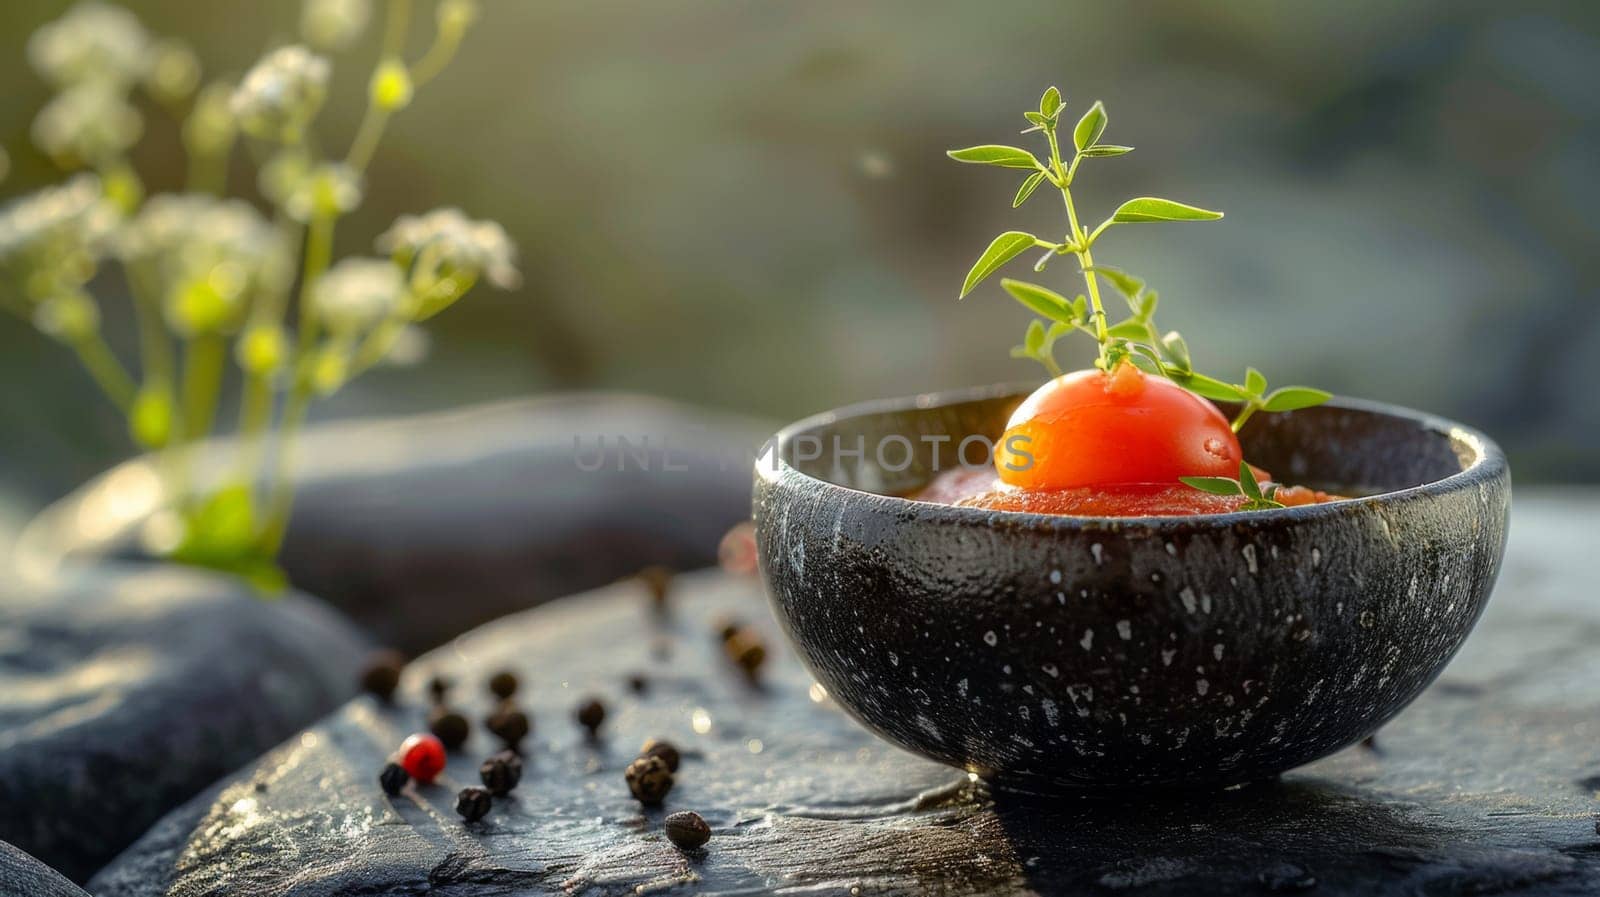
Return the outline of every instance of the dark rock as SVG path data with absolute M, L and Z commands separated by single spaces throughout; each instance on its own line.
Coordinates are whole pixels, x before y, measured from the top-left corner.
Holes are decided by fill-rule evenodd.
M 146 565 L 81 572 L 55 588 L 13 591 L 0 597 L 0 835 L 77 880 L 84 880 L 168 810 L 333 709 L 355 692 L 364 644 L 351 627 L 322 605 L 295 595 L 264 601 L 234 581 L 173 567 Z
M 775 426 L 638 395 L 590 393 L 500 403 L 399 419 L 331 423 L 308 428 L 296 454 L 301 485 L 281 562 L 296 587 L 330 602 L 376 635 L 377 640 L 414 654 L 482 623 L 554 598 L 617 581 L 647 568 L 695 569 L 716 563 L 719 540 L 730 527 L 749 516 L 751 457 Z M 149 462 L 140 459 L 112 470 L 35 519 L 17 548 L 23 571 L 39 577 L 75 556 L 137 556 L 138 531 L 162 496 Z M 97 524 L 92 532 L 81 526 L 86 506 Z M 639 583 L 640 601 L 655 586 Z M 603 461 L 597 471 L 580 466 Z
M 90 897 L 86 893 L 57 872 L 10 844 L 0 841 L 0 895 L 20 897 Z
M 576 726 L 549 726 L 525 756 L 527 778 L 479 827 L 461 827 L 453 811 L 455 786 L 411 787 L 391 801 L 372 778 L 392 745 L 421 719 L 423 676 L 406 678 L 397 711 L 381 713 L 359 700 L 164 819 L 93 882 L 99 897 L 408 895 L 498 897 L 548 892 L 623 894 L 684 886 L 685 891 L 988 895 L 1127 893 L 1142 895 L 1261 894 L 1264 870 L 1305 870 L 1319 895 L 1514 894 L 1575 897 L 1600 891 L 1600 851 L 1591 828 L 1594 794 L 1575 783 L 1600 771 L 1584 733 L 1600 715 L 1600 610 L 1592 606 L 1587 565 L 1596 552 L 1590 521 L 1600 501 L 1560 514 L 1562 505 L 1522 494 L 1500 594 L 1440 684 L 1385 727 L 1382 754 L 1354 747 L 1268 782 L 1216 792 L 1070 794 L 1041 798 L 971 782 L 965 773 L 911 756 L 876 740 L 838 711 L 782 643 L 773 643 L 764 691 L 751 690 L 706 634 L 717 615 L 760 618 L 762 597 L 751 581 L 692 574 L 679 580 L 676 614 L 655 619 L 628 586 L 521 614 L 471 634 L 425 660 L 465 682 L 532 655 L 561 678 L 524 685 L 518 696 L 532 712 L 565 713 L 573 691 L 647 665 L 655 635 L 672 642 L 673 671 L 656 676 L 648 697 L 613 700 L 610 741 L 590 744 Z M 640 808 L 620 781 L 633 747 L 654 735 L 682 747 L 686 760 L 662 809 Z M 697 810 L 719 834 L 704 858 L 686 858 L 663 835 L 666 814 Z M 475 782 L 480 755 L 452 756 L 445 782 Z M 266 795 L 250 787 L 257 780 L 273 781 Z

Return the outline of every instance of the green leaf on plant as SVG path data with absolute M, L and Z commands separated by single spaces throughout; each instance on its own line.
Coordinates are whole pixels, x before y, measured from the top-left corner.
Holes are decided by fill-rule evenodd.
M 1180 482 L 1191 487 L 1211 494 L 1228 496 L 1241 494 L 1241 484 L 1237 481 L 1223 477 L 1194 477 L 1180 477 Z
M 1263 498 L 1259 485 L 1248 463 L 1241 460 L 1240 467 L 1239 485 L 1243 494 L 1252 499 L 1259 499 Z
M 1039 113 L 1048 118 L 1054 119 L 1061 110 L 1063 103 L 1059 90 L 1052 85 L 1044 91 L 1039 103 Z
M 1038 314 L 1050 320 L 1070 325 L 1081 319 L 1075 317 L 1072 303 L 1058 293 L 1037 285 L 1017 280 L 1007 278 L 1002 280 L 1002 287 L 1021 304 Z
M 1290 386 L 1277 389 L 1267 396 L 1263 405 L 1264 410 L 1270 412 L 1283 412 L 1312 407 L 1325 403 L 1333 397 L 1331 393 L 1318 389 L 1300 386 Z
M 1023 113 L 1026 119 L 1031 123 L 1037 126 L 1042 127 L 1048 125 L 1049 119 L 1037 112 L 1027 111 Z
M 1183 337 L 1176 331 L 1171 331 L 1162 337 L 1160 347 L 1167 361 L 1171 362 L 1174 367 L 1185 373 L 1189 372 L 1192 368 L 1189 350 Z
M 1036 244 L 1036 238 L 1029 233 L 1012 231 L 1004 233 L 995 238 L 968 272 L 959 297 L 964 297 L 979 283 L 1007 262 Z
M 1141 197 L 1124 202 L 1116 211 L 1110 220 L 1113 223 L 1139 223 L 1169 221 L 1195 221 L 1216 220 L 1223 217 L 1223 213 L 1204 209 L 1169 200 L 1150 197 Z
M 1116 338 L 1134 340 L 1145 340 L 1150 338 L 1149 328 L 1145 321 L 1135 318 L 1130 318 L 1108 327 L 1108 335 Z
M 1129 274 L 1117 268 L 1103 265 L 1095 265 L 1090 270 L 1109 281 L 1114 287 L 1126 297 L 1131 298 L 1137 295 L 1145 286 L 1144 281 Z
M 1159 362 L 1143 354 L 1135 353 L 1128 356 L 1129 361 L 1135 366 L 1146 373 L 1164 377 L 1164 372 Z
M 1045 172 L 1041 170 L 1035 172 L 1027 177 L 1021 185 L 1013 201 L 1013 208 L 1017 208 L 1027 200 L 1036 189 L 1045 177 Z
M 1045 339 L 1045 330 L 1043 324 L 1037 318 L 1030 322 L 1025 335 L 1024 346 L 1030 355 L 1037 355 L 1042 347 Z
M 1096 144 L 1106 127 L 1108 118 L 1102 102 L 1096 101 L 1080 119 L 1074 129 L 1074 143 L 1077 150 L 1082 151 Z
M 982 145 L 964 149 L 948 151 L 947 155 L 954 160 L 971 164 L 985 164 L 1011 168 L 1038 169 L 1043 167 L 1036 158 L 1026 150 L 1002 145 Z
M 1150 290 L 1139 296 L 1137 314 L 1146 320 L 1150 320 L 1157 309 L 1159 300 L 1157 291 Z
M 1175 375 L 1171 379 L 1179 385 L 1202 397 L 1219 401 L 1243 402 L 1249 400 L 1247 396 L 1235 386 L 1193 371 L 1179 376 Z
M 1243 386 L 1245 391 L 1250 397 L 1259 398 L 1265 393 L 1268 387 L 1267 379 L 1260 371 L 1248 366 Z
M 1051 324 L 1047 331 L 1043 347 L 1045 352 L 1049 352 L 1053 347 L 1056 341 L 1073 330 L 1072 325 L 1057 321 Z
M 1119 156 L 1133 151 L 1134 147 L 1129 146 L 1105 144 L 1098 144 L 1081 150 L 1081 155 L 1091 158 Z

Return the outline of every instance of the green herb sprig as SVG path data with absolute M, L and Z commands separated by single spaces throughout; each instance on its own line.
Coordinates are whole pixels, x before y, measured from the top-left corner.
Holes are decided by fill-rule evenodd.
M 1181 482 L 1196 489 L 1212 494 L 1226 496 L 1242 496 L 1247 500 L 1240 506 L 1240 510 L 1261 510 L 1281 508 L 1286 506 L 1275 498 L 1279 488 L 1277 484 L 1269 483 L 1263 488 L 1247 463 L 1241 462 L 1238 480 L 1222 477 L 1180 477 Z
M 1034 359 L 1054 377 L 1063 374 L 1053 352 L 1060 337 L 1080 331 L 1097 341 L 1097 368 L 1109 371 L 1124 360 L 1206 398 L 1241 405 L 1231 424 L 1236 433 L 1257 411 L 1289 411 L 1321 404 L 1332 394 L 1302 385 L 1269 390 L 1265 375 L 1248 367 L 1241 383 L 1205 375 L 1195 370 L 1187 341 L 1176 331 L 1162 331 L 1154 321 L 1159 296 L 1144 281 L 1119 269 L 1096 263 L 1092 252 L 1102 237 L 1116 225 L 1168 221 L 1208 221 L 1223 218 L 1222 213 L 1162 198 L 1140 197 L 1124 201 L 1110 216 L 1090 229 L 1081 224 L 1071 189 L 1084 160 L 1119 156 L 1132 151 L 1133 147 L 1101 142 L 1109 120 L 1104 105 L 1097 100 L 1072 127 L 1070 160 L 1063 157 L 1062 113 L 1065 107 L 1058 89 L 1050 86 L 1041 97 L 1037 110 L 1023 113 L 1030 126 L 1021 133 L 1043 133 L 1050 153 L 1046 162 L 1024 149 L 1003 145 L 982 145 L 947 152 L 955 161 L 1028 171 L 1011 202 L 1018 208 L 1046 181 L 1059 191 L 1069 226 L 1059 242 L 1020 231 L 1007 231 L 994 239 L 969 270 L 960 293 L 961 298 L 1014 258 L 1033 249 L 1045 250 L 1032 267 L 1040 273 L 1059 255 L 1075 255 L 1084 279 L 1085 293 L 1071 297 L 1033 283 L 1003 277 L 1002 286 L 1014 299 L 1040 317 L 1029 324 L 1022 343 L 1011 350 L 1012 357 Z M 1110 323 L 1100 292 L 1102 278 L 1124 297 L 1130 316 Z

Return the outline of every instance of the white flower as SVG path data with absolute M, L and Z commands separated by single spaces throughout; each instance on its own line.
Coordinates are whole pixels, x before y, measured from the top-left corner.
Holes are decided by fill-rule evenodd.
M 363 196 L 361 175 L 350 166 L 340 162 L 325 162 L 306 170 L 300 178 L 294 180 L 289 174 L 280 172 L 288 187 L 287 195 L 282 202 L 284 209 L 294 220 L 304 223 L 315 217 L 332 217 L 350 211 L 358 206 Z
M 120 155 L 137 141 L 142 131 L 142 117 L 118 88 L 101 82 L 91 81 L 65 89 L 40 110 L 32 125 L 32 139 L 39 149 L 57 161 L 95 164 Z
M 355 334 L 368 329 L 392 313 L 400 304 L 405 288 L 400 269 L 389 260 L 355 257 L 342 260 L 325 273 L 314 285 L 311 296 L 315 312 L 330 332 L 336 335 Z
M 151 51 L 149 67 L 144 77 L 145 88 L 162 103 L 175 104 L 185 99 L 197 88 L 201 74 L 199 60 L 191 48 L 181 40 L 169 38 L 158 42 Z
M 496 286 L 507 289 L 516 287 L 521 281 L 516 266 L 516 250 L 503 228 L 495 222 L 470 220 L 457 208 L 440 208 L 420 216 L 401 216 L 377 241 L 378 250 L 411 259 L 425 260 L 443 275 L 459 272 L 474 276 L 480 273 Z
M 328 62 L 301 45 L 290 45 L 271 52 L 254 66 L 235 90 L 231 100 L 231 109 L 246 133 L 265 139 L 292 141 L 317 112 L 324 100 L 329 72 Z
M 124 227 L 118 241 L 119 253 L 131 270 L 149 271 L 160 280 L 168 322 L 182 334 L 213 332 L 234 322 L 258 289 L 273 291 L 285 289 L 289 281 L 290 251 L 276 230 L 247 202 L 201 194 L 164 194 L 151 197 Z
M 39 28 L 28 41 L 27 54 L 31 64 L 40 75 L 60 88 L 92 82 L 125 87 L 142 77 L 149 63 L 148 53 L 149 37 L 137 18 L 127 10 L 92 0 L 75 5 L 64 16 Z
M 75 260 L 80 266 L 85 258 L 92 261 L 103 251 L 119 219 L 119 212 L 105 199 L 99 178 L 86 173 L 77 175 L 62 185 L 49 187 L 0 207 L 0 266 L 15 268 L 25 274 L 32 266 L 60 266 L 66 260 Z
M 371 17 L 371 0 L 305 0 L 300 21 L 301 34 L 308 43 L 319 50 L 329 51 L 343 49 L 360 36 L 367 26 Z
M 121 256 L 131 262 L 154 260 L 173 264 L 204 261 L 209 264 L 232 262 L 253 273 L 283 253 L 284 248 L 276 231 L 249 203 L 238 199 L 222 199 L 206 194 L 161 194 L 146 200 L 138 214 L 123 228 L 118 244 Z

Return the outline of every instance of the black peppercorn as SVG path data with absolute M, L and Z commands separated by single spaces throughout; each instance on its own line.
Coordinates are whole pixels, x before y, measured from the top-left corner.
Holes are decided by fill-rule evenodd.
M 711 833 L 710 827 L 699 814 L 689 811 L 670 814 L 664 821 L 664 830 L 669 840 L 682 850 L 694 850 L 701 847 L 709 840 Z
M 428 685 L 428 692 L 434 704 L 441 704 L 445 701 L 452 686 L 451 680 L 441 675 L 436 675 L 430 678 Z
M 386 702 L 391 700 L 398 685 L 405 662 L 404 656 L 395 650 L 382 650 L 371 655 L 362 671 L 360 681 L 363 690 Z
M 725 653 L 731 661 L 752 679 L 757 677 L 766 659 L 766 647 L 759 634 L 751 629 L 745 628 L 740 630 L 724 642 Z
M 448 750 L 458 749 L 467 739 L 470 733 L 470 724 L 462 714 L 443 705 L 438 705 L 430 711 L 428 721 L 429 729 Z
M 506 702 L 498 706 L 485 721 L 485 727 L 509 748 L 516 749 L 522 741 L 531 731 L 531 718 L 513 704 Z
M 385 764 L 379 776 L 379 782 L 384 792 L 391 796 L 398 795 L 409 780 L 409 775 L 401 765 L 392 761 Z
M 718 642 L 725 643 L 742 629 L 743 625 L 738 619 L 730 617 L 720 617 L 713 626 L 713 631 Z
M 502 796 L 513 790 L 519 784 L 523 768 L 522 760 L 516 753 L 506 750 L 491 756 L 480 765 L 480 777 L 485 787 L 495 796 Z
M 661 566 L 649 566 L 639 571 L 635 578 L 645 585 L 652 608 L 659 613 L 665 612 L 669 596 L 674 573 L 671 569 Z
M 488 682 L 488 687 L 491 693 L 502 700 L 510 699 L 516 692 L 519 684 L 516 675 L 509 671 L 500 671 L 491 676 Z
M 675 773 L 679 770 L 681 759 L 680 751 L 668 741 L 651 738 L 645 741 L 640 750 L 639 757 L 659 757 L 667 766 L 670 772 Z
M 637 758 L 629 764 L 625 771 L 625 780 L 632 795 L 643 804 L 652 806 L 660 804 L 674 784 L 673 776 L 666 764 L 660 757 L 651 756 Z
M 626 681 L 630 691 L 635 694 L 641 695 L 648 691 L 648 681 L 647 677 L 639 673 L 633 673 L 628 676 Z
M 488 814 L 492 806 L 492 797 L 489 791 L 483 788 L 474 786 L 463 788 L 458 794 L 456 805 L 456 810 L 466 822 L 474 822 L 481 819 Z
M 604 705 L 598 700 L 590 699 L 578 705 L 574 714 L 576 721 L 587 730 L 590 737 L 594 737 L 605 718 L 606 712 Z

